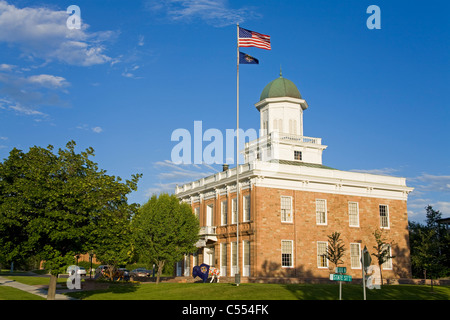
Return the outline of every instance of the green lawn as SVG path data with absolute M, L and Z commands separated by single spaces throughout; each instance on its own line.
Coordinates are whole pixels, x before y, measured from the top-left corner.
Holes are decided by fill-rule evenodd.
M 0 286 L 0 300 L 45 300 L 45 299 L 37 295 L 32 294 L 12 287 L 6 286 Z
M 2 275 L 2 277 L 19 282 L 24 284 L 31 285 L 49 285 L 50 278 L 48 277 L 27 276 L 15 275 L 9 276 Z M 58 284 L 66 284 L 67 278 L 58 278 L 57 281 Z
M 221 283 L 163 283 L 158 284 L 152 283 L 135 284 L 131 283 L 111 283 L 109 290 L 102 290 L 75 292 L 70 292 L 69 295 L 76 298 L 86 300 L 338 300 L 339 288 L 338 284 L 258 284 L 244 283 L 237 287 L 233 284 Z M 367 300 L 450 300 L 450 286 L 434 286 L 432 294 L 430 286 L 418 285 L 387 285 L 379 290 L 367 290 Z M 49 285 L 49 277 L 26 276 L 19 273 L 11 275 L 3 273 L 2 276 L 23 283 L 31 285 Z M 39 297 L 18 291 L 18 290 L 1 285 L 0 290 L 0 300 L 8 299 L 17 300 L 39 299 Z M 343 284 L 343 300 L 363 300 L 362 286 L 354 284 Z M 57 282 L 65 287 L 66 278 L 59 278 Z
M 187 283 L 178 284 L 172 283 L 161 283 L 157 285 L 153 283 L 147 284 L 112 284 L 108 290 L 77 292 L 68 294 L 78 299 L 93 300 L 338 300 L 339 286 L 335 284 L 292 284 L 288 285 L 280 284 L 242 284 L 238 287 L 231 284 Z M 429 286 L 397 285 L 385 286 L 379 290 L 367 290 L 367 300 L 450 300 L 450 287 L 446 286 L 434 287 L 434 294 Z M 343 288 L 343 300 L 363 300 L 363 293 L 360 285 L 345 284 Z

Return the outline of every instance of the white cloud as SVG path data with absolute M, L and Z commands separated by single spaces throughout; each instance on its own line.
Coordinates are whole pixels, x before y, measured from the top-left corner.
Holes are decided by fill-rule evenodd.
M 379 169 L 353 169 L 348 171 L 354 172 L 365 173 L 377 175 L 392 175 L 396 172 L 400 170 L 392 168 L 391 168 L 383 168 Z
M 99 127 L 101 126 L 90 127 L 89 125 L 85 124 L 81 125 L 79 125 L 75 128 L 82 130 L 95 132 L 93 133 L 99 133 L 103 132 L 103 128 Z
M 105 48 L 100 44 L 109 39 L 114 34 L 110 31 L 93 33 L 88 31 L 89 26 L 82 20 L 82 29 L 68 29 L 66 23 L 69 16 L 65 11 L 57 11 L 42 7 L 33 7 L 19 8 L 3 0 L 0 0 L 0 42 L 4 42 L 10 45 L 18 46 L 25 56 L 42 59 L 49 61 L 55 60 L 73 65 L 87 66 L 109 62 L 113 59 L 104 53 Z
M 433 175 L 425 173 L 417 177 L 410 178 L 406 179 L 413 184 L 422 192 L 442 192 L 446 193 L 450 192 L 450 175 Z
M 41 75 L 36 75 L 28 77 L 27 79 L 30 83 L 34 83 L 39 85 L 43 87 L 52 88 L 57 88 L 64 87 L 68 85 L 68 83 L 65 78 L 62 77 L 45 74 L 39 74 Z
M 69 86 L 70 84 L 65 78 L 58 76 L 47 74 L 40 74 L 28 76 L 24 76 L 21 70 L 15 70 L 12 72 L 0 72 L 0 105 L 2 110 L 12 110 L 19 114 L 25 115 L 42 116 L 48 115 L 36 110 L 40 107 L 45 106 L 65 106 L 68 104 L 60 99 L 59 92 L 68 93 L 64 88 Z
M 93 126 L 92 131 L 96 133 L 101 133 L 103 130 L 101 127 L 97 126 L 95 127 L 94 128 Z
M 10 105 L 9 108 L 10 109 L 15 111 L 16 113 L 24 115 L 41 116 L 46 117 L 44 116 L 48 116 L 48 115 L 42 112 L 32 109 L 28 107 L 23 106 L 19 104 L 14 104 L 16 105 Z
M 16 66 L 15 65 L 5 64 L 0 64 L 0 71 L 9 71 L 13 70 Z
M 200 19 L 211 25 L 218 27 L 221 27 L 243 22 L 248 19 L 262 17 L 255 12 L 254 8 L 248 7 L 244 7 L 237 9 L 230 8 L 227 0 L 198 0 L 194 1 L 190 0 L 167 0 L 163 1 L 159 0 L 148 0 L 146 3 L 147 8 L 153 12 L 157 12 L 161 11 L 165 12 L 169 20 L 187 22 L 196 21 Z
M 145 37 L 143 35 L 139 35 L 138 42 L 138 46 L 144 46 L 145 42 L 144 41 Z
M 200 165 L 196 164 L 176 164 L 169 160 L 165 160 L 163 161 L 159 161 L 153 164 L 153 165 L 158 171 L 156 178 L 160 182 L 154 183 L 154 185 L 146 190 L 144 195 L 148 197 L 155 193 L 157 194 L 162 192 L 173 193 L 175 190 L 176 185 L 181 185 L 213 174 L 217 171 L 209 165 L 205 164 Z

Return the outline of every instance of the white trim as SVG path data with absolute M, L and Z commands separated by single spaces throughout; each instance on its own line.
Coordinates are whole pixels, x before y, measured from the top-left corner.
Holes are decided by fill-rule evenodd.
M 240 165 L 240 179 L 244 181 L 257 177 L 261 177 L 254 180 L 253 185 L 262 187 L 327 193 L 399 200 L 407 200 L 408 194 L 415 188 L 406 187 L 406 178 L 388 176 L 374 175 L 373 174 L 300 166 L 255 161 Z M 232 189 L 235 179 L 236 169 L 234 168 L 222 173 L 203 178 L 176 188 L 175 193 L 181 199 L 194 195 L 207 192 L 211 188 L 217 188 L 227 183 Z

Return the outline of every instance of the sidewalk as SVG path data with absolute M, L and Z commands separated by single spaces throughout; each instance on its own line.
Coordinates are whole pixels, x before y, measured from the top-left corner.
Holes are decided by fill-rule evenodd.
M 0 276 L 0 286 L 8 286 L 16 288 L 42 297 L 46 299 L 47 297 L 47 290 L 43 289 L 30 285 L 23 284 L 19 282 L 3 277 Z M 76 299 L 62 294 L 58 294 L 59 289 L 55 291 L 57 292 L 55 295 L 55 300 L 78 300 Z

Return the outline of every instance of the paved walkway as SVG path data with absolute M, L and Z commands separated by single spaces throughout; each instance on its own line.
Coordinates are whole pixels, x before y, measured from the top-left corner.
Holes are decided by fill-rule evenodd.
M 8 286 L 28 292 L 42 297 L 46 299 L 47 297 L 47 290 L 30 285 L 28 285 L 9 279 L 4 277 L 0 277 L 0 286 Z M 57 294 L 59 293 L 57 292 L 61 290 L 56 290 L 55 299 L 56 300 L 77 300 L 77 299 L 61 294 Z

